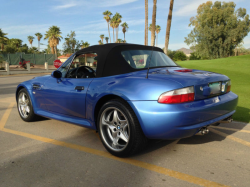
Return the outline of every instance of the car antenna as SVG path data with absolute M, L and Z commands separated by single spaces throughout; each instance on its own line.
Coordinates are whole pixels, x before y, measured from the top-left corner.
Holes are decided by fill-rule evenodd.
M 156 35 L 154 39 L 154 44 L 153 44 L 151 53 L 150 58 L 150 60 L 148 66 L 147 72 L 146 79 L 148 79 L 148 75 L 151 61 L 152 56 L 155 43 L 155 41 Z

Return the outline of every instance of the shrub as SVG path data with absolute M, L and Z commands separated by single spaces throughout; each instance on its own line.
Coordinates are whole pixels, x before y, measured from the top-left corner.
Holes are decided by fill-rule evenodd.
M 194 54 L 196 53 L 191 53 L 191 57 L 190 55 L 189 60 L 200 60 L 201 58 L 202 57 L 198 57 Z
M 183 61 L 187 60 L 187 56 L 181 51 L 177 51 L 174 55 L 174 59 L 173 57 L 174 61 Z

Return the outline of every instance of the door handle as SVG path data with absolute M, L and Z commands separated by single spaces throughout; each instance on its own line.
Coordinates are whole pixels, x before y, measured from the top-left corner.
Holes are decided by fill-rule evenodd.
M 84 86 L 77 86 L 76 85 L 75 90 L 84 90 Z

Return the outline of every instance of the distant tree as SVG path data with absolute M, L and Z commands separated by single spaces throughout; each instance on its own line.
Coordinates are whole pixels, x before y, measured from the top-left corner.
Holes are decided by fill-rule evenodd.
M 89 47 L 91 45 L 87 42 L 85 42 L 81 41 L 81 47 L 82 49 L 85 48 Z M 87 64 L 87 55 L 85 53 L 85 64 Z
M 123 40 L 121 39 L 117 39 L 117 43 L 123 43 Z
M 200 60 L 202 58 L 197 56 L 196 55 L 195 53 L 191 53 L 191 57 L 190 55 L 189 60 Z
M 121 18 L 123 17 L 118 13 L 116 13 L 113 17 L 112 19 L 114 19 L 114 25 L 116 29 L 116 43 L 118 39 L 119 30 L 119 26 L 122 21 Z
M 100 35 L 100 37 L 103 44 L 103 40 L 105 36 L 103 35 L 104 34 Z
M 102 45 L 103 44 L 101 40 L 98 41 L 99 45 Z
M 124 33 L 124 41 L 125 39 L 125 33 L 127 32 L 128 28 L 129 28 L 127 23 L 125 22 L 121 24 L 122 28 L 122 32 Z
M 109 37 L 105 37 L 106 43 L 108 43 Z
M 174 55 L 173 59 L 175 60 L 173 61 L 183 61 L 187 60 L 187 56 L 183 53 L 185 52 L 179 51 L 177 51 Z
M 62 34 L 60 28 L 56 26 L 51 26 L 53 27 L 50 27 L 48 31 L 47 30 L 44 38 L 45 40 L 48 39 L 48 43 L 49 43 L 51 49 L 51 53 L 56 55 L 56 59 L 57 57 L 57 46 L 63 37 L 60 35 Z
M 240 8 L 237 10 L 235 10 L 236 4 L 233 2 L 222 2 L 217 1 L 213 3 L 209 1 L 200 5 L 197 10 L 197 15 L 191 18 L 189 26 L 193 26 L 194 27 L 190 34 L 185 39 L 185 43 L 192 46 L 191 49 L 195 50 L 195 53 L 203 58 L 218 58 L 225 57 L 229 56 L 234 53 L 234 50 L 238 44 L 240 44 L 250 31 L 250 23 L 249 16 L 246 12 L 246 8 Z
M 115 41 L 114 29 L 116 28 L 116 22 L 114 21 L 116 21 L 114 17 L 110 20 L 110 27 L 112 27 L 113 31 L 113 44 Z
M 35 35 L 37 36 L 38 42 L 38 51 L 40 51 L 40 41 L 42 38 L 44 36 L 40 33 L 36 33 Z
M 111 40 L 109 27 L 109 23 L 111 19 L 112 13 L 111 12 L 107 10 L 108 11 L 103 12 L 104 18 L 106 21 L 108 25 L 108 30 L 110 41 L 111 44 Z M 108 42 L 107 41 L 107 43 L 108 43 Z
M 33 36 L 29 36 L 27 37 L 29 42 L 31 45 L 32 48 L 32 45 L 34 38 Z
M 174 56 L 176 52 L 177 51 L 168 50 L 167 55 L 173 60 L 174 60 Z
M 5 36 L 9 34 L 3 32 L 1 28 L 0 30 L 0 37 L 1 51 L 5 50 L 4 49 L 4 45 L 7 43 L 8 39 L 8 38 Z
M 158 25 L 156 25 L 156 30 L 155 30 L 157 35 L 156 42 L 156 46 L 158 46 L 158 35 L 161 30 L 161 27 Z

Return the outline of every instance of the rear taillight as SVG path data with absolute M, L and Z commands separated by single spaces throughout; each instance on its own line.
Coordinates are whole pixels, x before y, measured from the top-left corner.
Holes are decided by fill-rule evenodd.
M 226 90 L 227 93 L 231 91 L 231 82 L 230 79 L 227 83 L 227 92 Z
M 190 87 L 174 90 L 167 92 L 164 93 L 159 97 L 158 102 L 161 103 L 170 104 L 181 103 L 194 101 L 194 86 Z

